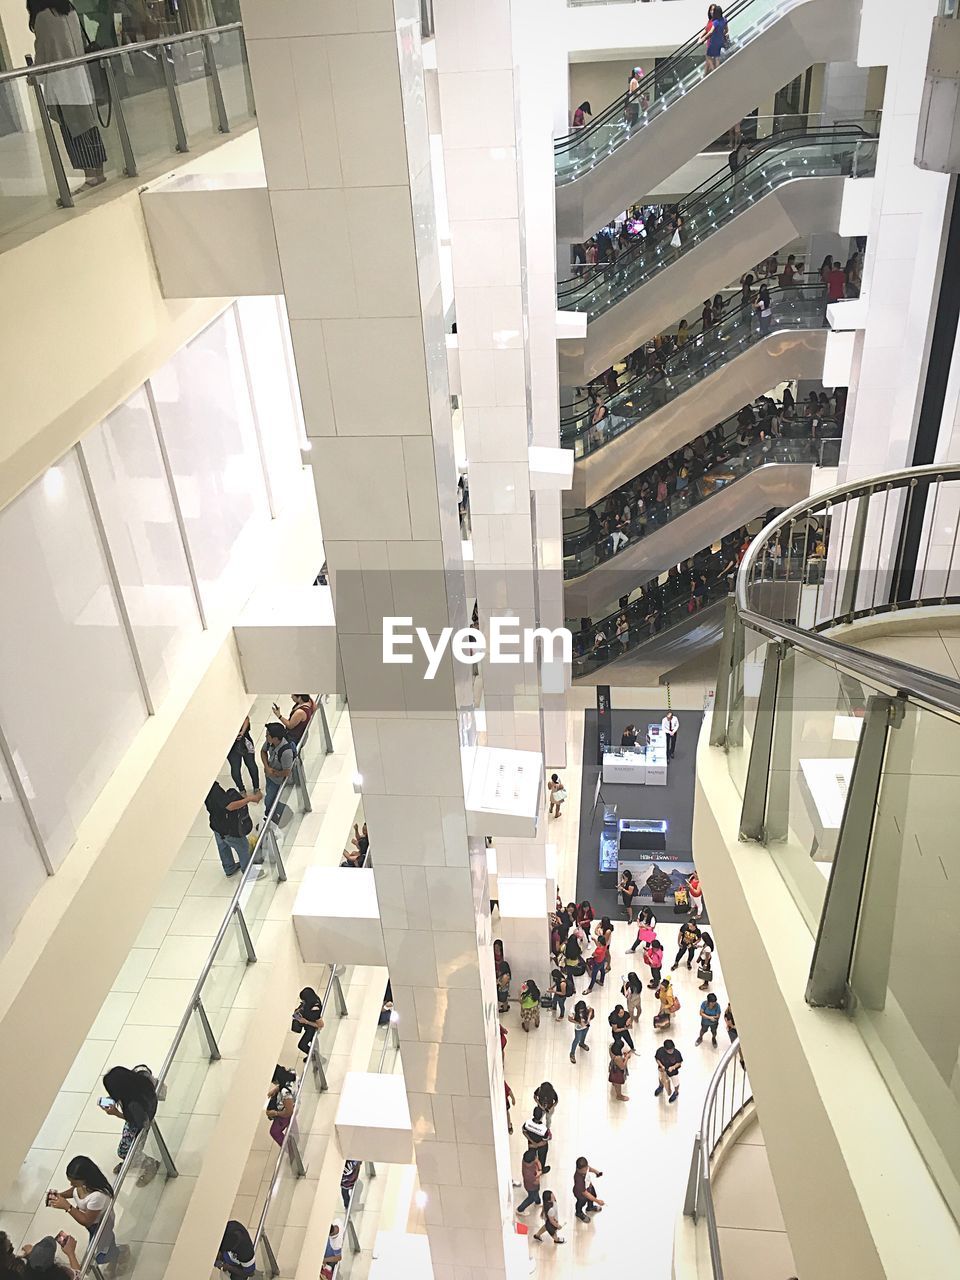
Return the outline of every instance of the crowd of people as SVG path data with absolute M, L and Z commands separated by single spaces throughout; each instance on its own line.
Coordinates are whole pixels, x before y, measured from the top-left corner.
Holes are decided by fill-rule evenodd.
M 705 548 L 680 565 L 675 565 L 664 575 L 659 575 L 620 598 L 619 611 L 596 623 L 589 617 L 582 618 L 573 638 L 574 660 L 588 656 L 604 663 L 625 652 L 641 639 L 652 636 L 684 614 L 698 612 L 712 597 L 716 588 L 724 591 L 752 540 L 748 530 L 743 527 L 726 534 L 716 548 Z
M 756 445 L 760 454 L 771 452 L 777 440 L 836 438 L 840 431 L 846 391 L 811 393 L 798 407 L 788 386 L 779 402 L 768 396 L 763 396 L 696 438 L 586 510 L 588 524 L 580 532 L 564 536 L 564 556 L 573 557 L 589 548 L 593 563 L 605 562 L 673 517 L 672 505 L 681 502 L 685 508 L 693 490 L 711 471 L 728 465 L 735 468 L 738 455 Z
M 268 820 L 282 827 L 286 816 L 286 805 L 278 799 L 280 792 L 293 773 L 302 740 L 316 710 L 316 702 L 310 694 L 294 693 L 289 714 L 285 716 L 277 703 L 271 707 L 276 718 L 266 724 L 264 741 L 259 753 L 259 765 L 251 730 L 250 719 L 246 717 L 226 756 L 234 787 L 225 789 L 217 780 L 212 784 L 205 799 L 209 825 L 214 837 L 224 874 L 228 877 L 245 872 L 253 855 L 256 842 L 255 823 L 249 808 L 263 804 L 263 821 Z M 251 789 L 245 791 L 243 783 L 243 767 L 250 777 Z M 262 868 L 253 873 L 259 879 L 264 873 Z M 264 776 L 263 790 L 260 784 L 260 768 Z
M 620 997 L 606 1016 L 610 1039 L 607 1047 L 606 1072 L 613 1103 L 630 1102 L 625 1087 L 645 1046 L 641 1014 L 644 996 L 649 990 L 655 1003 L 648 1046 L 653 1096 L 669 1106 L 678 1103 L 684 1055 L 675 1039 L 662 1034 L 672 1031 L 681 1003 L 672 975 L 680 968 L 696 969 L 699 1031 L 692 1048 L 708 1043 L 717 1048 L 721 1022 L 732 1042 L 738 1035 L 730 1002 L 724 1007 L 713 989 L 715 942 L 703 924 L 703 888 L 695 870 L 674 888 L 674 913 L 678 921 L 677 948 L 670 971 L 664 974 L 667 944 L 651 907 L 634 908 L 641 891 L 628 869 L 620 875 L 617 889 L 636 937 L 626 954 L 641 953 L 647 981 L 634 968 L 620 979 Z M 599 1018 L 588 997 L 603 988 L 612 971 L 615 928 L 610 916 L 598 913 L 589 901 L 563 903 L 558 893 L 555 911 L 549 916 L 552 969 L 549 989 L 542 993 L 531 978 L 522 983 L 519 994 L 521 1028 L 529 1034 L 540 1028 L 540 1008 L 551 1012 L 547 1022 L 566 1026 L 572 1034 L 569 1055 L 572 1066 L 591 1051 L 590 1034 Z M 556 1246 L 565 1243 L 560 1195 L 545 1184 L 553 1169 L 549 1152 L 562 1113 L 559 1091 L 546 1079 L 533 1089 L 520 1130 L 525 1143 L 515 1187 L 522 1193 L 515 1210 L 520 1218 L 538 1207 L 540 1224 L 530 1238 L 539 1243 L 548 1235 Z M 570 1189 L 575 1219 L 586 1224 L 605 1206 L 596 1186 L 603 1173 L 583 1154 L 572 1161 Z M 510 1011 L 509 969 L 501 941 L 496 940 L 494 950 L 501 1015 Z M 505 1101 L 509 1133 L 515 1132 L 511 1113 L 520 1105 L 512 1086 L 505 1080 Z M 531 1017 L 525 994 L 532 991 L 536 999 L 537 1018 Z M 501 1018 L 500 1037 L 505 1060 L 509 1032 Z M 578 997 L 578 980 L 590 978 Z

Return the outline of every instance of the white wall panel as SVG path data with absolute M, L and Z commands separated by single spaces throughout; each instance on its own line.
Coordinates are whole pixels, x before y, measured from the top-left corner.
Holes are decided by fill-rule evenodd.
M 74 841 L 76 825 L 83 819 L 147 715 L 130 647 L 120 619 L 106 563 L 76 455 L 71 452 L 0 514 L 0 595 L 6 603 L 6 624 L 0 630 L 0 720 L 27 798 L 53 865 L 59 865 Z
M 242 297 L 236 303 L 249 380 L 269 486 L 273 515 L 279 515 L 293 496 L 302 466 L 294 397 L 297 393 L 291 383 L 276 297 Z
M 147 394 L 142 388 L 85 437 L 81 446 L 147 685 L 155 708 L 165 695 L 183 645 L 201 630 L 201 621 Z
M 150 381 L 207 619 L 225 618 L 249 592 L 252 574 L 261 565 L 257 544 L 267 513 L 264 479 L 242 361 L 235 316 L 230 309 L 172 358 Z
M 23 808 L 12 784 L 2 756 L 0 756 L 0 878 L 3 888 L 0 898 L 0 955 L 7 949 L 22 913 L 46 879 L 46 871 L 37 848 Z

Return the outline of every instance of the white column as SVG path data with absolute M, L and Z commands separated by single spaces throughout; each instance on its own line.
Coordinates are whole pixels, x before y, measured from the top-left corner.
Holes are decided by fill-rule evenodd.
M 529 476 L 532 409 L 531 370 L 523 291 L 525 261 L 521 221 L 517 90 L 511 0 L 443 0 L 435 6 L 437 66 L 462 389 L 461 398 L 470 487 L 471 530 L 480 618 L 509 613 L 519 617 L 521 626 L 534 627 L 539 621 L 535 516 Z M 539 665 L 523 663 L 515 666 L 486 664 L 482 670 L 486 741 L 487 745 L 544 752 Z M 552 897 L 556 885 L 546 885 L 545 819 L 537 837 L 527 842 L 526 874 L 544 881 L 544 897 Z M 521 978 L 542 975 L 548 964 L 548 930 L 543 920 L 541 962 L 532 965 L 526 953 Z M 501 870 L 501 917 L 508 917 Z M 500 840 L 497 853 L 505 858 L 509 852 Z
M 483 842 L 467 836 L 463 777 L 471 762 L 472 684 L 468 668 L 445 661 L 434 682 L 423 682 L 423 666 L 384 666 L 381 655 L 382 614 L 412 614 L 431 631 L 467 623 L 420 43 L 416 0 L 364 0 L 243 0 L 244 19 L 270 195 L 334 601 L 344 678 L 372 846 L 385 952 L 399 1015 L 403 1068 L 436 1280 L 505 1278 L 513 1240 L 509 1165 Z

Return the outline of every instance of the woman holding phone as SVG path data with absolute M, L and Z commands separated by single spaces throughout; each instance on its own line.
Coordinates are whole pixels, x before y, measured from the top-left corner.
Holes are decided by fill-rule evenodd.
M 77 1223 L 85 1228 L 92 1242 L 104 1217 L 112 1217 L 113 1203 L 113 1188 L 99 1167 L 86 1155 L 77 1155 L 70 1160 L 65 1170 L 70 1185 L 65 1190 L 48 1192 L 47 1202 L 49 1206 L 63 1210 Z M 96 1261 L 99 1265 L 114 1264 L 118 1270 L 123 1254 L 129 1254 L 129 1248 L 121 1249 L 116 1244 L 112 1221 L 108 1221 L 100 1238 Z
M 124 1125 L 117 1151 L 120 1163 L 114 1168 L 114 1174 L 119 1173 L 128 1152 L 141 1131 L 152 1123 L 157 1111 L 158 1097 L 153 1079 L 146 1068 L 136 1069 L 114 1066 L 103 1076 L 103 1084 L 108 1096 L 100 1099 L 100 1105 L 106 1113 L 123 1119 Z M 143 1154 L 141 1172 L 137 1180 L 137 1186 L 145 1186 L 156 1176 L 160 1162 Z

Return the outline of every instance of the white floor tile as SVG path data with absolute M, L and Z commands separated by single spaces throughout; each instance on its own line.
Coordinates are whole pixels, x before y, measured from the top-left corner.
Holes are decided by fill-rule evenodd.
M 129 1022 L 150 1026 L 176 1027 L 180 1022 L 194 990 L 195 981 L 173 979 L 147 978 L 132 1005 L 129 1015 Z
M 176 913 L 176 908 L 153 907 L 149 911 L 134 946 L 138 948 L 151 948 L 156 949 L 162 942 Z
M 132 993 L 118 992 L 110 992 L 106 998 L 90 1030 L 90 1038 L 103 1040 L 116 1038 L 123 1027 L 136 996 Z
M 62 1086 L 65 1091 L 88 1093 L 97 1086 L 108 1066 L 112 1065 L 113 1041 L 108 1039 L 101 1040 L 87 1039 L 81 1048 Z
M 116 992 L 134 993 L 138 992 L 151 967 L 157 953 L 155 949 L 135 947 L 130 951 L 119 972 L 114 982 L 112 990 Z
M 169 935 L 164 941 L 156 953 L 148 975 L 153 979 L 176 979 L 196 981 L 210 952 L 212 939 L 206 937 L 180 936 Z
M 154 900 L 154 906 L 164 908 L 175 908 L 179 907 L 189 886 L 193 873 L 189 871 L 171 870 L 164 879 L 163 883 Z

